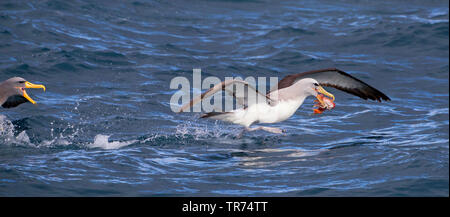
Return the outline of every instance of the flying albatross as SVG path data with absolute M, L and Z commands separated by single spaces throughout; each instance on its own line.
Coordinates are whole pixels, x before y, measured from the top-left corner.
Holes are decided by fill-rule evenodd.
M 308 96 L 316 96 L 320 106 L 325 106 L 324 95 L 335 99 L 334 95 L 326 91 L 323 87 L 332 87 L 367 100 L 367 99 L 379 101 L 390 101 L 389 97 L 373 87 L 343 71 L 335 68 L 329 68 L 288 75 L 280 80 L 276 88 L 265 94 L 259 92 L 245 81 L 233 79 L 224 81 L 216 85 L 181 107 L 180 112 L 187 111 L 195 104 L 219 91 L 224 90 L 235 98 L 243 107 L 241 108 L 226 112 L 212 112 L 201 115 L 201 118 L 210 118 L 244 126 L 246 131 L 263 130 L 279 134 L 284 132 L 278 128 L 262 126 L 258 127 L 250 128 L 253 123 L 275 123 L 283 121 L 292 116 Z M 235 89 L 229 89 L 236 83 L 246 86 L 248 90 L 255 91 L 256 95 L 265 99 L 261 102 L 251 104 L 245 103 L 247 102 L 242 94 L 236 93 Z
M 20 77 L 14 77 L 0 83 L 0 105 L 5 108 L 10 108 L 15 107 L 23 103 L 27 102 L 31 102 L 33 105 L 37 103 L 29 96 L 25 90 L 25 88 L 42 88 L 45 92 L 45 86 L 41 85 L 33 84 Z

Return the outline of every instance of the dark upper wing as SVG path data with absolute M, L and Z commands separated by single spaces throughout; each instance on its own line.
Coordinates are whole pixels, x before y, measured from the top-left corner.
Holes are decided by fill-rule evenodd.
M 28 102 L 29 102 L 26 98 L 20 95 L 15 95 L 8 97 L 8 98 L 1 106 L 5 108 L 10 108 L 15 107 L 23 103 Z
M 278 89 L 280 89 L 291 86 L 293 84 L 297 81 L 304 78 L 312 78 L 318 81 L 321 86 L 329 86 L 357 96 L 367 100 L 367 99 L 376 100 L 381 102 L 381 99 L 387 101 L 391 99 L 380 91 L 360 80 L 356 78 L 345 72 L 335 68 L 327 68 L 329 69 L 324 69 L 305 72 L 289 75 L 283 78 L 278 84 Z
M 204 99 L 220 91 L 224 91 L 232 96 L 236 99 L 238 104 L 244 105 L 244 108 L 248 106 L 249 101 L 256 103 L 259 98 L 263 98 L 267 103 L 272 104 L 273 103 L 269 96 L 265 95 L 261 93 L 254 87 L 247 82 L 233 79 L 234 80 L 227 80 L 217 84 L 213 87 L 209 89 L 199 96 L 193 99 L 188 103 L 182 106 L 179 112 L 188 111 L 191 107 L 200 102 Z M 234 89 L 232 85 L 238 85 L 238 84 L 242 85 L 247 88 L 238 89 L 238 88 Z

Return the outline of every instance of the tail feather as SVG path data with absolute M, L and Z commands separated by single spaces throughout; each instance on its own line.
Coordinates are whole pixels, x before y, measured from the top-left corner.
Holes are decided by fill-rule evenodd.
M 231 112 L 210 112 L 208 113 L 203 114 L 199 117 L 202 118 L 208 118 L 219 119 L 219 120 L 222 118 L 216 116 L 219 116 L 228 114 Z
M 209 118 L 211 119 L 223 121 L 231 123 L 238 124 L 246 126 L 248 124 L 243 124 L 241 119 L 237 116 L 236 115 L 235 111 L 232 111 L 228 112 L 211 112 L 203 114 L 200 118 Z

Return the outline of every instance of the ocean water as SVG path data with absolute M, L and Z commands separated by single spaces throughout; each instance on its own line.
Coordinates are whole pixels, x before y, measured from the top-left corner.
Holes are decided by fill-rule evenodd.
M 449 196 L 449 6 L 447 1 L 318 1 L 231 1 L 146 1 L 142 0 L 74 1 L 53 0 L 33 1 L 1 0 L 0 5 L 0 81 L 19 75 L 31 82 L 46 85 L 48 91 L 34 90 L 27 91 L 38 104 L 24 104 L 12 109 L 0 108 L 0 196 Z M 363 100 L 331 88 L 325 88 L 336 96 L 336 108 L 321 115 L 312 115 L 313 98 L 308 98 L 294 116 L 283 122 L 270 125 L 287 130 L 285 136 L 253 131 L 238 139 L 241 128 L 233 125 L 199 118 L 199 113 L 174 114 L 170 108 L 170 98 L 176 91 L 169 88 L 171 79 L 178 76 L 192 77 L 192 68 L 201 68 L 204 76 L 249 76 L 282 77 L 293 73 L 329 67 L 339 68 L 365 81 L 388 95 L 393 100 L 381 103 Z

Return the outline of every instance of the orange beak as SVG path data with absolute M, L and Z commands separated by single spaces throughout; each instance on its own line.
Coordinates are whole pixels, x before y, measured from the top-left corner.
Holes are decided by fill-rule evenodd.
M 316 91 L 319 93 L 321 93 L 327 96 L 332 98 L 333 102 L 335 99 L 334 95 L 326 91 L 323 87 L 320 86 L 316 88 Z M 322 99 L 323 98 L 318 97 L 319 95 L 316 96 L 316 97 L 322 105 L 324 103 Z
M 26 81 L 25 84 L 25 88 L 22 88 L 20 89 L 22 89 L 22 93 L 25 98 L 33 104 L 36 104 L 36 102 L 29 96 L 25 90 L 26 87 L 27 88 L 41 88 L 45 91 L 46 89 L 44 85 L 40 85 L 29 83 L 31 82 Z

